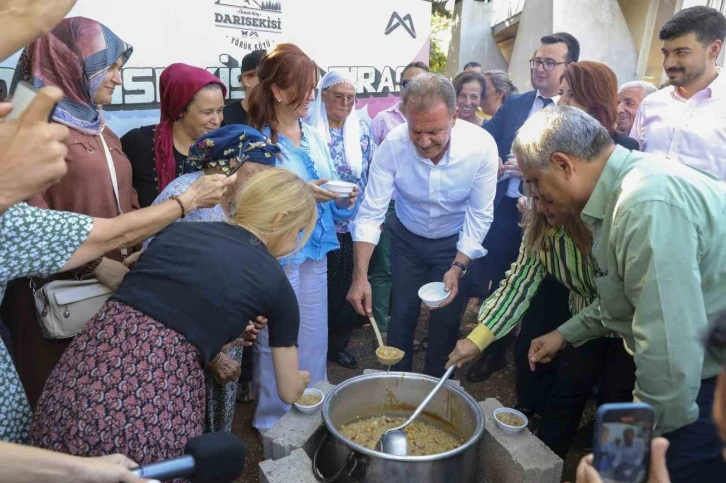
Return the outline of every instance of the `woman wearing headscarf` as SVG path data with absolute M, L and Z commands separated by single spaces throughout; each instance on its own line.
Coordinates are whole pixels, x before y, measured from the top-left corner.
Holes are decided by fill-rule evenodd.
M 132 48 L 98 21 L 80 17 L 71 17 L 63 20 L 49 33 L 30 44 L 21 54 L 12 85 L 12 92 L 21 80 L 31 83 L 34 87 L 57 86 L 63 90 L 64 96 L 53 112 L 52 121 L 67 125 L 71 131 L 66 139 L 68 172 L 60 182 L 29 200 L 30 205 L 109 219 L 138 208 L 137 196 L 132 186 L 131 165 L 123 152 L 118 138 L 104 122 L 101 107 L 110 102 L 115 88 L 121 85 L 120 69 L 132 54 Z M 2 319 L 12 334 L 16 364 L 31 405 L 37 401 L 45 381 L 71 339 L 44 339 L 37 319 L 31 285 L 39 289 L 50 280 L 71 279 L 92 274 L 103 284 L 114 290 L 128 270 L 121 262 L 125 256 L 134 252 L 134 246 L 109 251 L 102 257 L 71 272 L 66 272 L 50 278 L 17 279 L 8 289 L 2 308 Z
M 350 198 L 344 199 L 322 187 L 327 181 L 339 179 L 325 140 L 317 130 L 301 121 L 308 114 L 317 81 L 318 68 L 314 61 L 295 45 L 281 42 L 265 55 L 258 69 L 259 84 L 250 95 L 249 124 L 270 137 L 282 149 L 276 165 L 293 172 L 312 187 L 317 203 L 318 215 L 314 230 L 308 242 L 295 254 L 281 261 L 296 292 L 300 313 L 300 366 L 311 373 L 311 385 L 326 379 L 326 359 L 328 340 L 327 319 L 327 253 L 339 248 L 334 220 L 349 218 L 354 213 L 358 192 L 355 186 Z M 269 332 L 265 329 L 260 332 L 255 345 L 254 368 L 254 384 L 259 390 L 259 400 L 252 424 L 258 429 L 269 429 L 291 408 L 279 397 L 272 367 L 273 362 L 269 344 Z M 291 207 L 297 201 L 290 200 Z
M 202 136 L 192 147 L 185 163 L 185 174 L 170 183 L 152 204 L 157 205 L 183 192 L 198 179 L 205 175 L 214 174 L 227 174 L 240 163 L 244 164 L 236 170 L 237 181 L 228 188 L 227 192 L 218 205 L 210 208 L 203 208 L 192 211 L 177 221 L 222 221 L 228 218 L 237 193 L 253 176 L 275 165 L 277 154 L 281 149 L 256 130 L 247 126 L 237 124 L 220 128 Z M 242 347 L 236 346 L 220 353 L 220 364 L 229 369 L 223 375 L 220 370 L 206 375 L 206 407 L 205 432 L 227 431 L 231 433 L 239 378 L 231 376 L 240 372 L 243 352 Z M 265 320 L 255 320 L 253 334 L 266 325 Z
M 308 122 L 325 137 L 336 172 L 341 180 L 358 184 L 360 194 L 364 191 L 367 181 L 368 171 L 376 146 L 367 123 L 359 119 L 355 109 L 356 95 L 356 84 L 350 74 L 332 71 L 324 76 L 321 82 L 319 97 L 312 107 Z M 348 290 L 352 282 L 353 264 L 353 241 L 348 229 L 349 219 L 335 220 L 335 225 L 340 249 L 328 253 L 328 360 L 347 368 L 353 369 L 359 366 L 354 356 L 346 351 L 353 328 L 360 325 L 360 317 L 346 300 Z
M 176 63 L 168 66 L 162 73 L 159 81 L 160 103 L 160 124 L 139 127 L 130 131 L 121 138 L 121 142 L 133 168 L 133 185 L 139 195 L 140 206 L 145 207 L 151 204 L 170 182 L 184 173 L 184 163 L 190 148 L 199 137 L 221 126 L 223 118 L 224 100 L 226 96 L 226 86 L 216 77 L 204 69 L 181 63 Z
M 269 319 L 269 338 L 274 356 L 273 370 L 282 400 L 292 403 L 301 396 L 309 380 L 309 372 L 299 370 L 297 343 L 300 318 L 293 289 L 277 259 L 295 251 L 312 233 L 317 217 L 314 195 L 308 184 L 286 170 L 272 168 L 251 180 L 237 196 L 232 217 L 220 222 L 174 223 L 158 234 L 127 275 L 119 288 L 71 344 L 46 384 L 30 429 L 30 445 L 76 455 L 92 456 L 120 451 L 141 465 L 181 456 L 188 440 L 202 434 L 205 409 L 204 371 L 218 369 L 221 351 L 241 337 L 249 321 L 264 313 Z M 182 214 L 188 210 L 180 203 Z

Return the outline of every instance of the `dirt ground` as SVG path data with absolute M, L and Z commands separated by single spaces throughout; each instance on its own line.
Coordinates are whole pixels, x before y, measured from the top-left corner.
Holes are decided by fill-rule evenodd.
M 457 371 L 454 377 L 461 381 L 462 386 L 478 401 L 491 397 L 498 399 L 504 406 L 512 406 L 516 403 L 515 388 L 515 377 L 513 357 L 510 349 L 507 355 L 508 366 L 485 382 L 473 383 L 466 381 L 465 376 L 468 365 Z M 237 405 L 234 422 L 233 433 L 244 441 L 247 447 L 247 456 L 244 475 L 235 483 L 249 483 L 259 481 L 259 464 L 263 459 L 263 450 L 260 437 L 251 425 L 255 405 Z M 372 344 L 375 338 L 373 329 L 369 325 L 354 331 L 348 349 L 358 359 L 359 367 L 353 371 L 328 363 L 328 380 L 333 384 L 337 384 L 351 377 L 362 374 L 365 368 L 382 369 L 375 356 Z M 574 481 L 575 469 L 584 452 L 571 450 L 566 459 L 562 481 Z M 462 333 L 468 333 L 476 321 L 476 314 L 469 306 L 462 321 Z M 421 314 L 415 340 L 419 340 L 425 335 L 428 324 L 428 312 L 424 309 Z M 419 351 L 414 357 L 414 368 L 418 373 L 422 369 L 425 354 Z M 582 424 L 593 418 L 594 411 L 593 404 L 588 404 Z

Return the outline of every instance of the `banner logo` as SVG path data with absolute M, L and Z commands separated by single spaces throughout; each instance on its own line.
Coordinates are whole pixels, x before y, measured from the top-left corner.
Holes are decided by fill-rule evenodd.
M 389 35 L 401 25 L 409 34 L 413 39 L 416 39 L 416 34 L 411 15 L 407 14 L 402 18 L 398 13 L 394 11 L 389 19 L 388 24 L 385 30 L 385 35 Z

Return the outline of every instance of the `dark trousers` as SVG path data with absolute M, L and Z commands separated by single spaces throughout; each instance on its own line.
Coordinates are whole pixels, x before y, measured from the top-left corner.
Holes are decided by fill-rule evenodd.
M 593 387 L 599 383 L 598 406 L 605 403 L 632 402 L 633 398 L 632 393 L 635 380 L 635 366 L 632 356 L 625 350 L 622 338 L 600 338 L 588 342 L 578 347 L 568 346 L 558 354 L 558 374 L 540 411 L 541 422 L 536 435 L 559 456 L 564 459 L 575 436 L 586 404 L 592 393 Z
M 355 311 L 352 306 L 345 298 L 352 283 L 353 263 L 353 243 L 351 234 L 347 233 L 339 234 L 337 236 L 340 245 L 340 249 L 329 252 L 327 257 L 328 267 L 327 277 L 328 281 L 328 352 L 333 353 L 342 351 L 347 348 L 353 329 L 362 325 L 361 317 Z
M 717 377 L 702 380 L 696 400 L 699 408 L 699 416 L 697 421 L 674 431 L 663 435 L 670 443 L 666 456 L 666 460 L 672 483 L 696 482 L 701 483 L 721 482 L 726 480 L 726 464 L 722 457 L 723 443 L 718 437 L 712 414 Z
M 389 233 L 391 244 L 392 293 L 391 302 L 391 319 L 388 330 L 388 345 L 401 349 L 405 352 L 403 360 L 391 368 L 398 371 L 412 371 L 414 335 L 422 303 L 418 295 L 419 288 L 427 283 L 443 280 L 443 276 L 451 267 L 457 252 L 456 246 L 458 235 L 437 239 L 429 239 L 413 234 L 400 223 L 397 216 L 391 216 L 384 227 Z M 468 299 L 465 285 L 467 276 L 459 280 L 459 293 L 453 302 L 446 307 L 431 311 L 428 329 L 428 348 L 423 373 L 439 378 L 445 371 L 444 366 L 460 335 L 460 321 L 463 308 Z
M 556 380 L 558 371 L 559 357 L 555 357 L 553 361 L 547 364 L 537 364 L 535 372 L 530 370 L 528 359 L 528 353 L 532 340 L 548 333 L 555 329 L 570 317 L 569 304 L 569 290 L 557 280 L 548 276 L 543 281 L 537 293 L 530 302 L 530 306 L 520 324 L 520 332 L 517 338 L 514 349 L 514 356 L 516 371 L 516 392 L 519 406 L 533 412 L 539 412 L 547 398 L 551 388 Z

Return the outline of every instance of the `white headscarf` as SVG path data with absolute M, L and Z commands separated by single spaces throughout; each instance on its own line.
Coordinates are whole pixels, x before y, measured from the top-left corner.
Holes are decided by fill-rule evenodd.
M 328 117 L 325 105 L 322 100 L 322 92 L 336 84 L 343 83 L 356 87 L 355 80 L 351 77 L 349 73 L 343 73 L 335 71 L 330 71 L 322 79 L 318 97 L 312 107 L 309 119 L 310 124 L 324 135 L 327 143 L 330 144 L 330 135 Z M 354 105 L 352 111 L 345 120 L 343 126 L 343 137 L 345 160 L 353 173 L 356 177 L 360 177 L 362 170 L 362 152 L 360 142 L 360 122 Z

